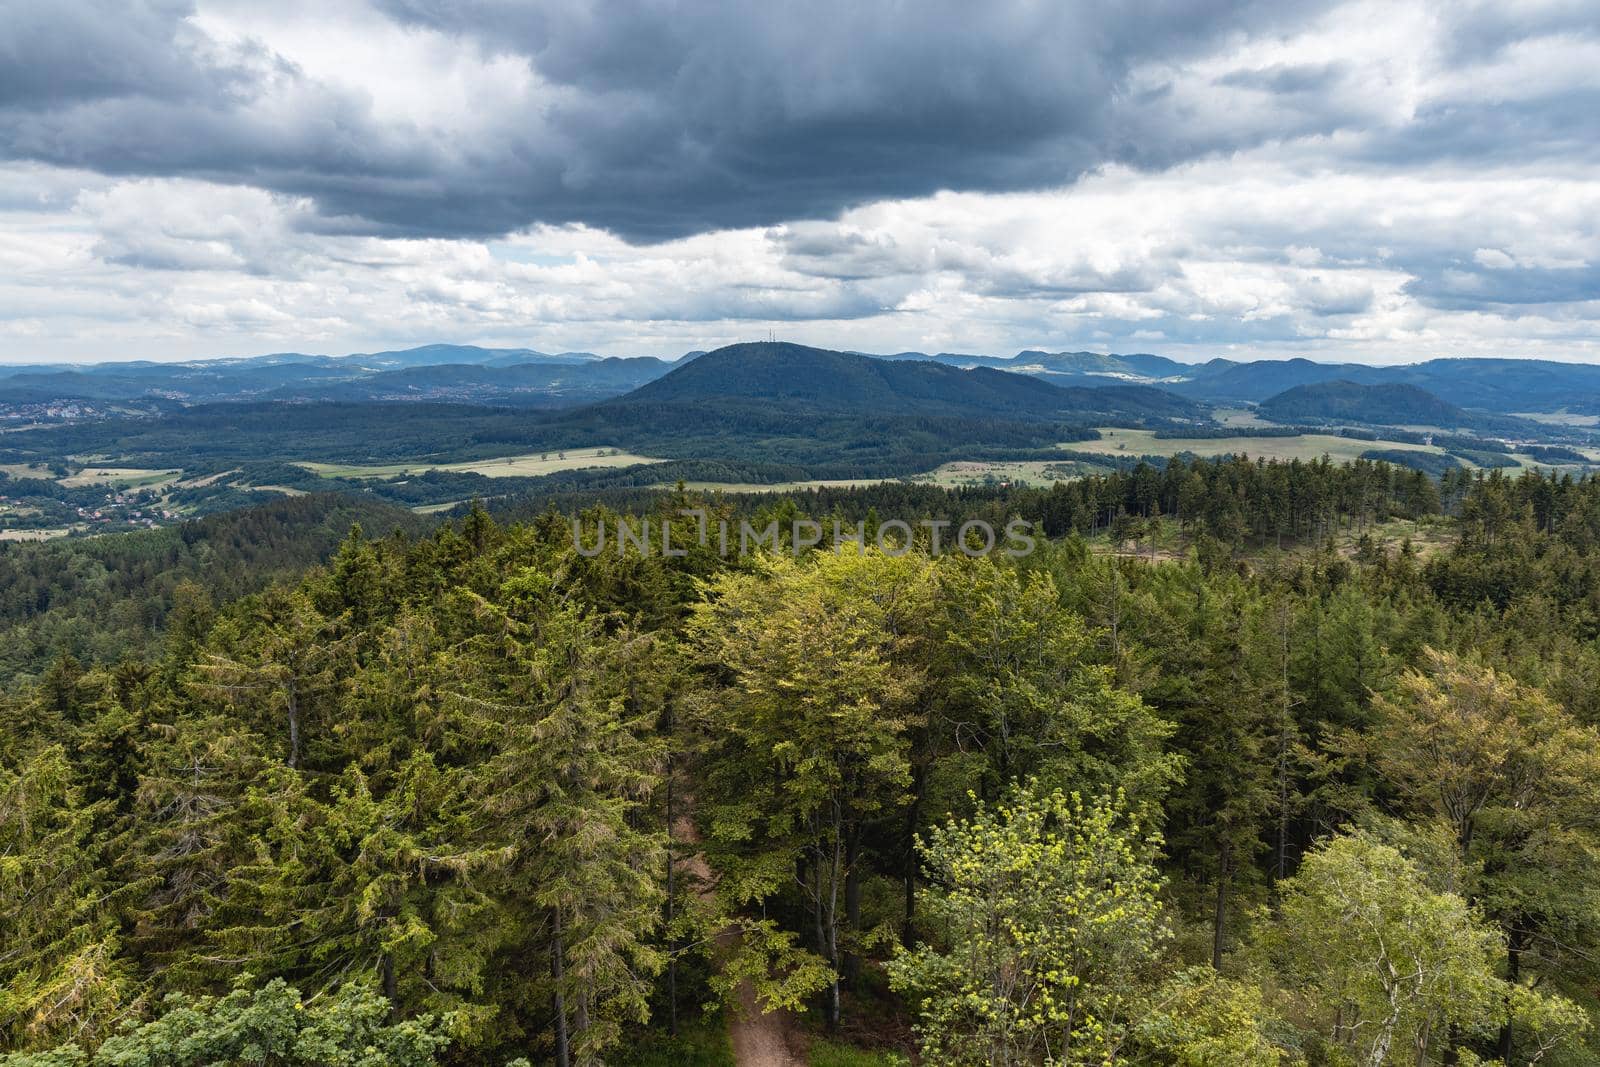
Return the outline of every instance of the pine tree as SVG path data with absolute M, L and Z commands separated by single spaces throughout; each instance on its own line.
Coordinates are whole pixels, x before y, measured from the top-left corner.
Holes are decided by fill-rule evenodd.
M 136 1003 L 139 985 L 120 955 L 118 888 L 107 875 L 104 850 L 94 831 L 111 802 L 86 803 L 63 746 L 51 744 L 12 764 L 0 761 L 0 932 L 0 1041 L 15 1047 L 59 1039 L 97 1041 Z
M 606 636 L 599 621 L 549 595 L 546 576 L 527 571 L 506 583 L 506 611 L 484 606 L 484 634 L 463 644 L 452 654 L 452 670 L 459 682 L 448 697 L 472 715 L 494 751 L 478 774 L 485 836 L 508 854 L 499 874 L 499 895 L 518 934 L 500 950 L 507 978 L 535 969 L 554 1015 L 552 1039 L 557 1063 L 594 1064 L 620 1039 L 622 1023 L 647 1019 L 651 979 L 666 962 L 653 937 L 664 897 L 665 833 L 645 822 L 646 802 L 658 782 L 663 748 L 653 729 L 659 716 L 662 670 L 654 640 L 625 630 Z
M 339 661 L 348 654 L 348 642 L 340 641 L 304 591 L 265 594 L 249 618 L 232 617 L 227 626 L 219 626 L 206 652 L 193 667 L 192 686 L 198 694 L 247 709 L 254 723 L 271 736 L 280 737 L 285 766 L 294 769 L 303 765 L 308 744 L 307 733 L 315 717 L 324 713 L 323 702 L 331 699 Z

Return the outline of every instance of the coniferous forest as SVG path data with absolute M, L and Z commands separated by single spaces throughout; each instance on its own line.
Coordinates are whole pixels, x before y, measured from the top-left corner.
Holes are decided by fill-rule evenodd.
M 0 1067 L 1600 1067 L 1600 0 L 0 0 Z
M 1030 518 L 1044 535 L 1029 556 L 821 549 L 726 555 L 696 540 L 695 505 L 719 519 L 890 516 L 938 491 L 901 486 L 760 498 L 656 494 L 616 505 L 673 528 L 684 555 L 576 551 L 572 525 L 618 521 L 605 506 L 497 518 L 480 508 L 435 528 L 350 529 L 324 565 L 289 572 L 294 550 L 227 559 L 233 598 L 206 595 L 191 543 L 116 594 L 149 606 L 149 635 L 117 651 L 76 637 L 97 616 L 64 603 L 60 646 L 37 645 L 0 702 L 0 1055 L 7 1067 L 240 1063 L 300 1064 L 727 1063 L 765 1036 L 820 1064 L 1587 1064 L 1600 1061 L 1600 650 L 1600 481 L 1535 475 L 1429 478 L 1385 465 L 1232 461 L 1152 467 L 1035 490 L 941 494 L 947 514 Z M 1424 521 L 1437 535 L 1425 545 L 1384 535 L 1395 517 Z M 18 583 L 31 565 L 72 573 L 58 557 L 18 551 Z

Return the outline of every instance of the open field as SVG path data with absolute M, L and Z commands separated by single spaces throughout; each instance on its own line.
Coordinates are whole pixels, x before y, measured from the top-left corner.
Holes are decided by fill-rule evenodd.
M 1245 409 L 1227 409 L 1219 408 L 1213 412 L 1213 419 L 1223 426 L 1241 428 L 1266 428 L 1276 425 L 1262 419 L 1251 410 Z
M 42 541 L 64 536 L 72 532 L 71 528 L 53 528 L 51 529 L 12 529 L 0 530 L 0 542 L 13 541 Z
M 169 487 L 174 490 L 178 490 L 200 488 L 212 485 L 239 472 L 238 467 L 230 470 L 175 482 Z
M 1400 450 L 1442 455 L 1446 452 L 1442 447 L 1381 439 L 1368 441 L 1327 434 L 1304 434 L 1288 437 L 1157 438 L 1154 431 L 1137 429 L 1100 428 L 1101 441 L 1070 442 L 1059 445 L 1063 450 L 1130 456 L 1151 455 L 1168 456 L 1186 451 L 1204 457 L 1244 454 L 1252 458 L 1287 460 L 1314 460 L 1326 455 L 1336 462 L 1348 462 L 1372 450 Z M 1510 472 L 1537 467 L 1582 470 L 1584 465 L 1541 461 L 1526 453 L 1513 452 L 1508 455 L 1519 465 L 1502 468 Z M 1580 452 L 1600 465 L 1600 448 L 1578 448 Z M 1469 469 L 1478 468 L 1461 456 L 1456 458 Z
M 1140 429 L 1100 428 L 1101 440 L 1065 443 L 1059 446 L 1064 450 L 1132 456 L 1149 455 L 1168 456 L 1183 452 L 1191 452 L 1200 456 L 1219 456 L 1243 453 L 1253 458 L 1315 460 L 1326 454 L 1336 461 L 1354 460 L 1367 450 L 1390 449 L 1443 454 L 1442 448 L 1382 440 L 1365 441 L 1324 434 L 1305 434 L 1292 437 L 1156 438 L 1154 431 Z
M 1546 470 L 1555 469 L 1559 470 L 1577 472 L 1589 469 L 1588 464 L 1542 461 L 1527 453 L 1513 452 L 1510 456 L 1526 468 L 1542 468 Z M 1600 449 L 1590 447 L 1570 446 L 1574 450 L 1588 457 L 1591 464 L 1600 464 Z
M 17 479 L 51 478 L 53 476 L 48 466 L 42 464 L 20 463 L 0 464 L 0 472 Z
M 874 485 L 900 480 L 892 478 L 874 479 L 828 479 L 771 483 L 736 483 L 701 481 L 689 481 L 684 483 L 685 489 L 701 491 L 717 491 L 731 493 L 771 493 L 795 491 L 816 488 L 854 488 Z M 659 483 L 651 488 L 662 489 L 675 489 L 677 483 Z
M 1551 413 L 1521 412 L 1512 414 L 1516 417 L 1549 425 L 1583 428 L 1592 428 L 1600 426 L 1600 415 L 1589 415 L 1571 414 L 1563 411 Z
M 1353 557 L 1358 553 L 1363 535 L 1376 547 L 1394 555 L 1407 540 L 1420 561 L 1426 560 L 1449 547 L 1454 541 L 1451 523 L 1436 516 L 1418 520 L 1398 518 L 1359 527 L 1354 525 L 1340 526 L 1332 536 L 1332 549 L 1344 557 Z M 1089 549 L 1098 554 L 1150 560 L 1182 559 L 1192 549 L 1192 539 L 1170 521 L 1162 524 L 1159 535 L 1153 542 L 1147 537 L 1136 544 L 1130 541 L 1116 546 L 1104 532 L 1088 539 Z M 1260 564 L 1280 552 L 1279 546 L 1269 538 L 1265 543 L 1249 542 L 1241 551 L 1241 558 Z M 1282 546 L 1281 553 L 1290 556 L 1312 555 L 1323 550 L 1324 542 L 1289 542 Z
M 931 484 L 946 488 L 980 485 L 1008 484 L 1046 487 L 1056 482 L 1068 480 L 1108 469 L 1074 461 L 955 461 L 942 465 L 931 472 L 912 476 L 906 480 L 923 484 Z
M 174 481 L 182 475 L 182 471 L 175 469 L 162 470 L 107 466 L 103 467 L 86 467 L 66 478 L 59 479 L 60 485 L 71 488 L 102 484 L 124 488 L 139 488 L 155 486 Z
M 301 462 L 296 464 L 323 477 L 354 479 L 378 479 L 440 471 L 481 474 L 487 477 L 529 477 L 582 469 L 622 467 L 662 462 L 658 459 L 629 453 L 610 447 L 587 448 L 526 454 L 455 463 L 434 463 L 416 462 L 377 466 L 370 466 Z

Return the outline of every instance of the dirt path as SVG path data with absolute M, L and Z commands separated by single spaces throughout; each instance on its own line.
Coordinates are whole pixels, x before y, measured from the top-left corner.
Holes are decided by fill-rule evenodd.
M 796 1017 L 789 1011 L 762 1012 L 752 984 L 744 980 L 737 991 L 738 1008 L 729 1014 L 729 1030 L 735 1061 L 741 1067 L 799 1067 L 807 1062 L 803 1052 L 805 1041 Z M 714 879 L 702 853 L 696 852 L 680 860 L 680 869 L 692 879 L 696 895 L 704 899 L 713 892 Z M 698 844 L 701 839 L 691 817 L 681 813 L 673 822 L 674 837 L 681 843 Z M 730 925 L 715 934 L 715 941 L 723 951 L 731 951 L 736 945 L 740 935 L 736 926 Z M 690 802 L 684 797 L 686 808 Z

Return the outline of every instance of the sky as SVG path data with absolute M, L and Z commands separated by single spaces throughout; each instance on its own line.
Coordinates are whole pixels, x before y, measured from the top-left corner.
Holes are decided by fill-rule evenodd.
M 1292 357 L 1396 364 L 1443 356 L 1521 356 L 1600 362 L 1600 0 L 1305 2 L 1301 0 L 809 0 L 803 3 L 700 0 L 0 0 L 0 362 L 177 359 L 287 351 L 338 353 L 446 342 L 668 356 L 766 336 L 835 348 L 1010 354 L 1024 348 L 1157 353 L 1188 360 Z

